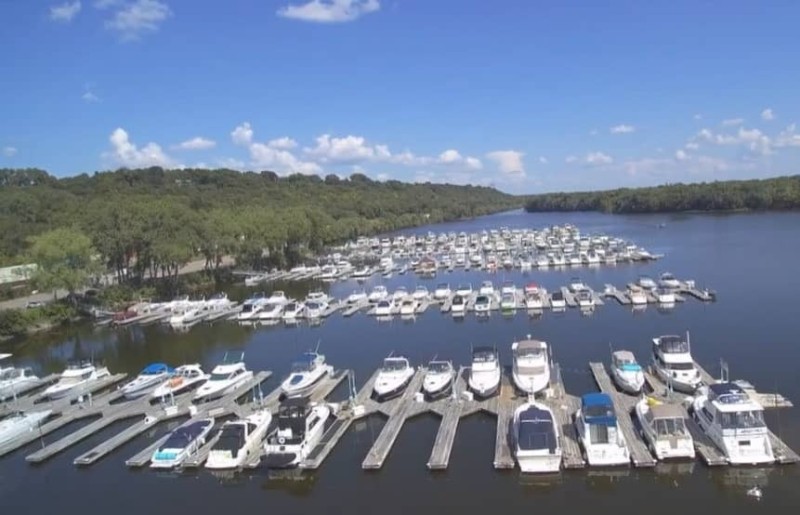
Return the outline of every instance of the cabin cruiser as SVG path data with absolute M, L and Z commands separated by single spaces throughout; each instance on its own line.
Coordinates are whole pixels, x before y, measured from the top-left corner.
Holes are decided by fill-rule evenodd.
M 305 299 L 306 303 L 311 302 L 315 302 L 328 304 L 333 300 L 328 294 L 321 290 L 317 289 L 308 293 Z
M 226 352 L 221 363 L 213 369 L 207 381 L 198 388 L 194 396 L 194 400 L 210 400 L 218 398 L 233 391 L 249 380 L 253 378 L 253 372 L 246 369 L 244 361 L 244 352 Z
M 169 325 L 173 327 L 178 327 L 192 325 L 201 320 L 207 315 L 203 310 L 199 304 L 193 304 L 195 305 L 188 306 L 182 310 L 174 311 L 172 316 L 168 320 Z
M 489 296 L 481 294 L 479 294 L 476 298 L 474 305 L 474 311 L 479 314 L 483 314 L 488 313 L 491 309 L 491 301 Z
M 451 362 L 435 359 L 428 363 L 422 387 L 425 398 L 430 401 L 449 395 L 451 392 L 456 373 Z
M 403 286 L 399 286 L 396 291 L 392 293 L 391 299 L 394 304 L 398 305 L 409 296 L 408 290 Z
M 388 300 L 385 299 L 378 302 L 374 309 L 374 315 L 382 317 L 391 316 L 393 313 L 393 304 Z
M 205 418 L 197 420 L 192 419 L 181 425 L 171 432 L 167 438 L 153 453 L 150 463 L 150 468 L 163 469 L 171 469 L 179 466 L 190 456 L 197 452 L 206 442 L 208 435 L 213 427 L 215 422 L 213 418 Z
M 519 390 L 530 395 L 538 393 L 548 387 L 550 380 L 550 369 L 547 342 L 532 340 L 528 335 L 528 339 L 512 343 L 513 364 L 512 373 L 514 383 Z
M 511 311 L 517 309 L 517 301 L 515 295 L 508 293 L 504 293 L 500 300 L 500 309 L 503 311 Z
M 46 388 L 42 394 L 42 397 L 52 400 L 62 398 L 72 394 L 79 394 L 86 390 L 91 384 L 110 376 L 110 373 L 106 367 L 97 367 L 90 361 L 71 363 L 61 375 L 58 382 Z
M 550 261 L 546 255 L 541 254 L 536 257 L 535 262 L 536 267 L 541 268 L 548 268 L 550 264 Z
M 174 370 L 164 363 L 153 363 L 144 368 L 137 377 L 119 388 L 125 398 L 130 399 L 142 396 L 158 386 L 173 374 Z
M 564 310 L 566 307 L 566 301 L 564 296 L 561 291 L 554 291 L 551 296 L 550 303 L 553 310 Z
M 415 369 L 409 363 L 408 359 L 404 357 L 391 355 L 384 359 L 382 367 L 377 376 L 373 388 L 372 396 L 375 400 L 382 402 L 398 396 L 403 392 L 410 382 L 415 373 Z
M 278 290 L 272 292 L 272 295 L 266 300 L 266 304 L 271 305 L 283 305 L 288 303 L 289 301 L 286 296 L 284 291 Z
M 355 304 L 366 301 L 368 298 L 368 296 L 364 290 L 354 290 L 347 298 L 346 302 L 349 304 Z
M 507 281 L 505 282 L 504 282 L 501 288 L 500 293 L 502 295 L 516 295 L 517 288 L 516 287 L 513 282 Z
M 632 394 L 637 394 L 641 393 L 645 382 L 643 370 L 632 352 L 625 350 L 620 350 L 612 352 L 611 363 L 611 376 L 616 384 L 622 391 Z
M 309 300 L 304 303 L 304 314 L 307 319 L 319 319 L 323 317 L 329 307 L 328 303 L 324 301 Z
M 427 288 L 423 285 L 418 285 L 415 289 L 412 295 L 413 299 L 420 302 L 428 298 L 430 294 Z
M 22 368 L 10 367 L 0 367 L 0 402 L 12 397 L 18 392 L 27 390 L 39 381 L 39 377 L 34 374 L 31 368 L 26 367 Z M 0 361 L 11 357 L 11 354 L 0 354 Z
M 45 410 L 30 412 L 14 412 L 0 420 L 0 445 L 26 434 L 38 428 L 42 423 L 48 419 L 52 412 L 52 410 L 47 409 Z
M 692 394 L 702 382 L 700 373 L 696 366 L 691 353 L 688 332 L 686 340 L 676 335 L 664 335 L 653 339 L 653 367 L 658 377 L 667 384 L 671 384 L 674 389 L 682 392 Z
M 695 451 L 693 439 L 685 423 L 685 412 L 681 406 L 673 404 L 666 404 L 651 398 L 643 398 L 635 405 L 635 413 L 641 427 L 641 432 L 648 446 L 658 460 L 673 459 L 677 458 L 694 459 Z
M 245 418 L 226 422 L 221 427 L 219 436 L 209 452 L 205 467 L 209 469 L 229 469 L 243 467 L 254 455 L 261 456 L 261 444 L 266 434 L 272 419 L 272 415 L 268 409 L 262 409 Z
M 324 265 L 321 269 L 319 279 L 325 281 L 332 281 L 336 279 L 339 274 L 338 270 L 335 265 Z
M 303 353 L 300 358 L 293 363 L 291 372 L 281 385 L 281 389 L 284 394 L 290 397 L 299 396 L 310 393 L 310 390 L 325 376 L 333 373 L 333 367 L 325 363 L 325 356 L 315 351 Z
M 468 283 L 463 283 L 458 285 L 457 289 L 455 291 L 456 295 L 459 295 L 465 297 L 472 294 L 473 288 L 472 290 L 472 285 Z
M 266 306 L 267 300 L 264 293 L 263 292 L 255 294 L 244 302 L 241 310 L 237 315 L 237 320 L 244 321 L 252 320 L 257 318 L 260 311 Z
M 658 288 L 654 291 L 659 304 L 674 304 L 676 301 L 676 297 L 674 292 L 672 289 L 662 288 Z
M 694 418 L 703 430 L 720 450 L 724 453 L 728 462 L 733 465 L 752 465 L 773 463 L 775 459 L 769 436 L 769 431 L 764 420 L 762 405 L 751 399 L 741 387 L 733 383 L 716 383 L 700 389 L 692 404 Z
M 655 289 L 657 286 L 656 282 L 648 276 L 643 275 L 638 278 L 638 285 L 642 288 L 649 290 Z
M 442 300 L 450 297 L 451 291 L 448 283 L 439 283 L 434 291 L 434 299 L 438 300 Z
M 577 292 L 575 296 L 577 302 L 579 307 L 584 309 L 588 308 L 590 309 L 595 307 L 595 304 L 592 292 L 588 289 L 584 289 Z
M 265 465 L 269 468 L 290 468 L 297 467 L 307 457 L 320 441 L 324 433 L 326 424 L 332 415 L 332 409 L 326 404 L 311 404 L 307 398 L 291 398 L 283 401 L 278 409 L 276 430 L 269 435 L 264 445 Z
M 456 294 L 453 298 L 451 305 L 451 313 L 455 316 L 464 314 L 466 309 L 466 301 L 464 297 L 460 295 Z
M 168 378 L 155 388 L 152 394 L 152 398 L 163 398 L 172 395 L 177 395 L 185 392 L 207 381 L 210 376 L 204 372 L 199 364 L 186 364 L 176 368 Z
M 492 282 L 487 280 L 488 281 L 483 281 L 478 291 L 478 295 L 491 296 L 495 296 L 495 290 Z
M 214 312 L 225 311 L 233 307 L 233 303 L 224 292 L 220 292 L 213 295 L 204 302 L 202 309 L 206 312 Z
M 353 271 L 352 276 L 354 278 L 359 278 L 363 279 L 369 277 L 372 273 L 372 269 L 368 266 L 364 266 Z
M 668 272 L 665 272 L 660 275 L 659 281 L 659 285 L 663 288 L 668 289 L 677 289 L 681 287 L 680 280 L 676 279 L 674 275 Z
M 581 291 L 588 290 L 588 286 L 584 283 L 577 277 L 573 277 L 570 281 L 569 288 L 573 293 L 577 293 Z
M 501 367 L 499 361 L 499 356 L 496 348 L 487 346 L 474 347 L 472 353 L 472 361 L 468 383 L 469 388 L 478 396 L 482 398 L 486 398 L 491 396 L 498 392 L 501 378 Z
M 513 418 L 513 431 L 515 447 L 515 456 L 521 471 L 525 473 L 555 473 L 560 471 L 562 452 L 554 415 L 549 406 L 536 402 L 530 401 L 521 405 L 515 410 Z
M 386 299 L 389 295 L 387 288 L 383 285 L 376 285 L 368 295 L 368 301 L 371 303 L 376 303 L 381 300 Z
M 407 297 L 400 302 L 399 310 L 400 316 L 410 316 L 415 314 L 418 306 L 418 302 L 414 298 L 410 297 Z
M 626 441 L 618 423 L 611 398 L 607 393 L 591 393 L 583 396 L 581 400 L 581 406 L 575 416 L 575 422 L 580 442 L 584 449 L 589 466 L 605 466 L 624 465 L 630 463 L 630 456 Z
M 254 318 L 256 318 L 259 320 L 277 320 L 281 319 L 283 314 L 285 305 L 281 304 L 264 304 L 263 306 Z
M 632 285 L 629 289 L 629 294 L 630 300 L 632 305 L 646 305 L 648 302 L 648 298 L 646 293 L 642 287 L 637 285 Z
M 525 307 L 530 310 L 540 310 L 544 308 L 545 304 L 545 297 L 546 293 L 542 290 L 537 287 L 536 289 L 530 290 L 526 287 L 525 303 Z
M 304 304 L 301 302 L 297 302 L 293 301 L 285 304 L 282 316 L 281 316 L 284 323 L 296 323 L 299 317 L 300 317 L 304 314 L 305 308 Z

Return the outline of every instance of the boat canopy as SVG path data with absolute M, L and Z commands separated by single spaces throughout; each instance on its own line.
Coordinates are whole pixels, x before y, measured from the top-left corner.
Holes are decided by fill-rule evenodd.
M 450 371 L 452 369 L 452 365 L 447 361 L 431 361 L 428 365 L 428 370 L 432 372 L 438 373 L 442 373 Z
M 517 440 L 520 449 L 525 450 L 531 450 L 546 449 L 553 453 L 557 448 L 557 439 L 554 426 L 552 414 L 548 411 L 540 408 L 534 405 L 532 405 L 520 413 Z
M 724 404 L 736 404 L 749 402 L 749 397 L 741 387 L 733 383 L 716 383 L 708 386 L 709 392 L 709 399 Z
M 301 355 L 292 365 L 292 372 L 302 372 L 311 370 L 315 361 L 317 357 L 316 353 L 306 352 Z
M 536 340 L 524 340 L 517 342 L 515 354 L 519 356 L 526 355 L 538 355 L 547 350 L 547 345 L 545 342 Z
M 173 431 L 164 443 L 157 450 L 162 451 L 168 449 L 182 449 L 197 438 L 209 425 L 213 425 L 213 420 L 207 419 L 195 421 L 180 426 Z
M 591 393 L 583 396 L 581 409 L 583 418 L 588 424 L 608 426 L 611 427 L 616 425 L 617 421 L 611 397 L 605 393 Z
M 660 337 L 658 347 L 665 353 L 689 353 L 689 346 L 688 342 L 679 336 L 675 335 L 666 335 Z
M 473 348 L 472 356 L 473 362 L 488 362 L 496 360 L 497 356 L 496 351 L 494 347 L 486 346 L 479 346 Z
M 614 351 L 612 355 L 615 366 L 623 371 L 630 372 L 637 372 L 642 370 L 641 366 L 638 363 L 633 353 L 625 350 Z
M 154 363 L 149 365 L 142 370 L 141 374 L 146 375 L 154 375 L 163 373 L 167 372 L 169 373 L 173 372 L 173 369 L 167 365 L 163 363 Z

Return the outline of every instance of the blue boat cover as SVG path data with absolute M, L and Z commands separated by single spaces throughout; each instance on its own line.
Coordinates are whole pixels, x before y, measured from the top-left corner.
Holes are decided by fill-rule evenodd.
M 617 420 L 614 410 L 613 403 L 610 396 L 605 393 L 592 393 L 582 396 L 582 416 L 586 423 L 596 425 L 602 425 L 611 427 L 616 426 Z
M 637 372 L 642 370 L 641 366 L 639 364 L 635 363 L 625 363 L 619 366 L 620 370 L 628 372 Z
M 547 411 L 540 409 L 535 406 L 531 406 L 519 414 L 519 421 L 517 439 L 520 449 L 527 450 L 535 450 L 546 449 L 551 452 L 555 452 L 557 442 L 552 415 Z
M 162 373 L 167 372 L 171 372 L 174 370 L 167 365 L 163 363 L 154 363 L 149 365 L 143 369 L 142 374 L 153 375 Z

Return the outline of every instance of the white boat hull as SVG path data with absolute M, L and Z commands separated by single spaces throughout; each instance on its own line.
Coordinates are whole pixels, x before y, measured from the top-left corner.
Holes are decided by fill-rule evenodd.
M 290 397 L 301 396 L 310 393 L 310 390 L 321 380 L 326 376 L 333 373 L 333 367 L 329 365 L 320 365 L 311 374 L 291 374 L 281 385 L 281 389 L 283 393 Z M 302 379 L 299 381 L 292 379 L 298 375 L 302 375 Z
M 248 371 L 238 376 L 234 381 L 219 382 L 219 384 L 210 385 L 208 381 L 198 389 L 194 397 L 194 400 L 212 400 L 223 396 L 234 391 L 241 385 L 253 377 L 252 371 Z
M 555 454 L 542 454 L 522 451 L 518 451 L 516 456 L 517 462 L 520 468 L 521 472 L 535 474 L 556 473 L 560 471 L 562 458 L 561 453 Z
M 621 371 L 613 366 L 611 367 L 612 377 L 616 385 L 624 392 L 635 395 L 641 393 L 644 386 L 644 376 L 642 372 L 633 372 Z
M 515 369 L 512 374 L 512 375 L 515 386 L 522 392 L 533 394 L 539 393 L 544 390 L 549 386 L 550 378 L 549 366 L 543 374 L 525 375 L 521 375 Z

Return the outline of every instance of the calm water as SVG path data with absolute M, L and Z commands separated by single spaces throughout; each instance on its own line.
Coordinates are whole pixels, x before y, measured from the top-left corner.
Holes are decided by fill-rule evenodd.
M 211 368 L 227 349 L 245 348 L 250 368 L 275 371 L 264 391 L 274 388 L 296 355 L 322 341 L 321 348 L 333 365 L 354 368 L 360 384 L 390 351 L 403 352 L 418 364 L 437 356 L 466 364 L 471 344 L 496 343 L 506 364 L 510 364 L 510 341 L 528 333 L 550 342 L 563 370 L 567 391 L 577 394 L 596 390 L 586 364 L 592 360 L 606 360 L 610 345 L 632 349 L 645 362 L 651 338 L 656 335 L 691 330 L 694 357 L 716 375 L 720 358 L 728 360 L 733 378 L 746 378 L 763 390 L 777 390 L 800 403 L 800 337 L 799 277 L 795 268 L 800 250 L 800 214 L 615 216 L 594 214 L 529 214 L 512 212 L 471 221 L 435 226 L 431 230 L 473 231 L 501 227 L 540 227 L 569 221 L 587 232 L 623 236 L 667 256 L 655 263 L 590 269 L 488 275 L 483 272 L 456 272 L 425 281 L 431 291 L 438 281 L 478 283 L 488 276 L 497 285 L 507 278 L 521 285 L 533 280 L 549 288 L 565 285 L 576 274 L 597 289 L 610 282 L 620 287 L 643 274 L 654 276 L 665 270 L 717 290 L 720 301 L 709 305 L 691 299 L 666 314 L 651 307 L 640 313 L 610 302 L 587 318 L 574 309 L 559 316 L 548 312 L 535 321 L 522 312 L 509 319 L 496 314 L 484 322 L 469 316 L 459 323 L 433 308 L 413 322 L 380 323 L 362 314 L 346 319 L 336 315 L 317 328 L 246 328 L 227 323 L 198 327 L 182 335 L 161 327 L 114 330 L 85 328 L 30 339 L 7 350 L 44 372 L 58 371 L 71 356 L 101 356 L 112 371 L 136 372 L 149 362 L 161 360 L 176 364 L 197 360 Z M 434 415 L 407 422 L 381 472 L 362 472 L 360 465 L 384 422 L 379 416 L 354 425 L 318 472 L 301 481 L 275 481 L 260 471 L 226 480 L 204 472 L 177 476 L 127 470 L 123 462 L 166 429 L 165 425 L 127 445 L 89 469 L 76 469 L 71 461 L 126 424 L 84 441 L 41 466 L 30 466 L 23 460 L 39 443 L 0 459 L 0 497 L 6 510 L 23 509 L 32 514 L 73 506 L 87 513 L 154 514 L 179 512 L 218 513 L 234 508 L 277 513 L 373 513 L 437 513 L 443 510 L 477 514 L 500 508 L 514 512 L 599 509 L 606 513 L 669 513 L 693 507 L 729 513 L 787 513 L 800 507 L 799 466 L 710 470 L 700 463 L 660 467 L 654 471 L 572 472 L 544 481 L 493 470 L 495 420 L 479 414 L 461 421 L 447 472 L 430 474 L 425 467 L 439 422 Z M 800 417 L 795 409 L 767 412 L 768 424 L 796 449 L 800 449 Z M 371 279 L 366 288 L 382 281 L 391 289 L 403 283 L 411 290 L 420 279 L 410 275 Z M 743 494 L 753 483 L 764 486 L 764 498 L 758 503 Z M 356 287 L 355 282 L 332 285 L 331 294 L 344 297 Z M 297 286 L 279 285 L 298 296 Z M 232 289 L 232 295 L 241 298 L 247 291 Z M 53 442 L 63 431 L 45 439 Z

